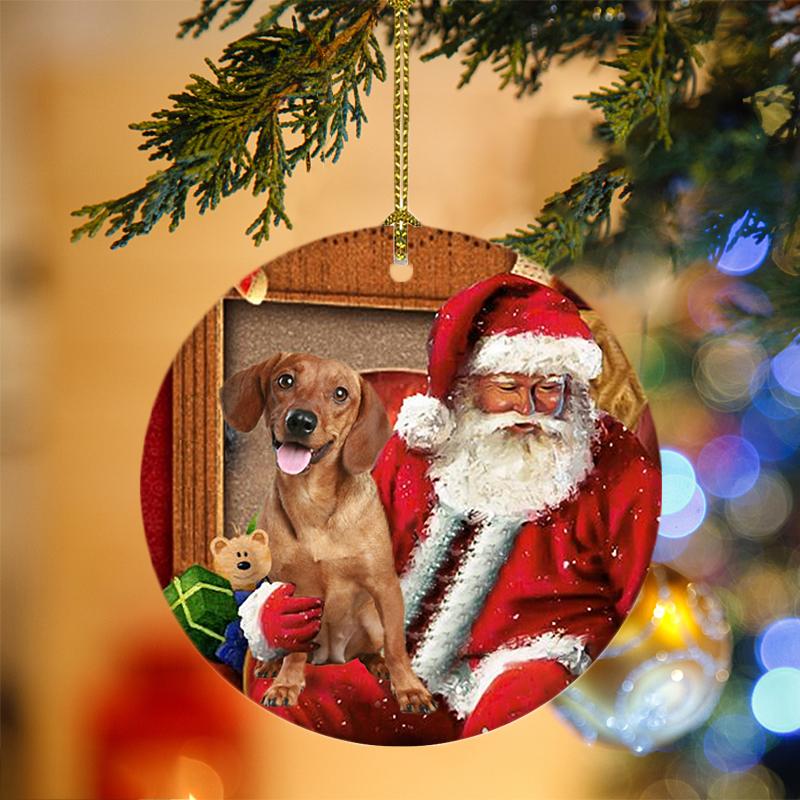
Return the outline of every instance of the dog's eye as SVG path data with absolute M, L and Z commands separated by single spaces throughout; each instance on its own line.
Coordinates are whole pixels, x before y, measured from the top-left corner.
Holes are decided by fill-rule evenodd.
M 348 398 L 349 394 L 346 388 L 340 386 L 335 389 L 334 394 L 334 399 L 338 402 L 344 402 Z
M 291 374 L 285 373 L 278 377 L 277 382 L 278 386 L 283 389 L 287 389 L 291 388 L 294 384 L 294 378 Z

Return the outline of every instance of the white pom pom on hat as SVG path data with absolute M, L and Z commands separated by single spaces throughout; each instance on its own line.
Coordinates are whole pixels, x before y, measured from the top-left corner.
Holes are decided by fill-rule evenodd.
M 428 394 L 405 398 L 394 429 L 410 449 L 434 453 L 452 433 L 454 422 L 449 400 L 458 377 L 469 374 L 519 373 L 533 375 L 569 374 L 585 383 L 599 375 L 602 367 L 602 352 L 573 302 L 557 291 L 520 275 L 502 273 L 474 284 L 450 298 L 437 313 L 429 335 Z
M 394 429 L 410 448 L 424 452 L 435 452 L 446 442 L 454 428 L 453 412 L 438 398 L 428 395 L 416 394 L 406 398 L 403 402 Z

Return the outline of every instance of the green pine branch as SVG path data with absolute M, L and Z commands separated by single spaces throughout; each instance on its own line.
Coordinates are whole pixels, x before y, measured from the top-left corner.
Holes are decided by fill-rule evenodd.
M 209 29 L 222 9 L 227 7 L 228 14 L 219 29 L 224 29 L 237 22 L 249 11 L 255 0 L 202 0 L 201 8 L 196 16 L 183 20 L 180 24 L 178 36 L 184 37 L 190 34 L 196 38 Z M 279 2 L 271 11 L 272 21 L 276 22 L 282 13 L 290 6 L 292 2 Z
M 89 219 L 73 231 L 73 241 L 96 234 L 106 226 L 106 236 L 121 234 L 111 247 L 125 246 L 134 236 L 147 234 L 164 216 L 170 219 L 169 230 L 175 230 L 184 218 L 190 191 L 202 213 L 217 206 L 221 199 L 243 188 L 251 188 L 254 195 L 266 193 L 265 208 L 247 230 L 257 244 L 268 238 L 271 225 L 291 224 L 285 206 L 286 181 L 298 164 L 338 159 L 353 127 L 358 136 L 365 118 L 361 95 L 369 93 L 373 79 L 385 80 L 386 66 L 373 30 L 386 1 L 359 2 L 304 0 L 295 3 L 292 27 L 281 26 L 276 19 L 289 5 L 282 2 L 257 24 L 253 32 L 227 46 L 218 66 L 207 60 L 213 78 L 195 75 L 184 92 L 171 96 L 173 107 L 156 112 L 150 120 L 130 126 L 142 132 L 147 141 L 139 148 L 150 152 L 150 160 L 167 160 L 171 165 L 151 175 L 143 187 L 120 198 L 85 206 L 72 214 Z M 196 31 L 208 25 L 224 3 L 204 3 L 205 15 L 193 23 Z M 233 2 L 237 13 L 245 4 Z
M 673 144 L 669 126 L 671 106 L 695 90 L 697 69 L 705 62 L 698 45 L 712 38 L 716 18 L 711 14 L 700 14 L 693 9 L 674 13 L 666 3 L 656 5 L 656 19 L 640 33 L 631 36 L 621 45 L 616 59 L 600 62 L 619 71 L 619 77 L 612 85 L 578 98 L 587 101 L 592 107 L 601 111 L 604 117 L 603 131 L 609 139 L 620 145 L 624 145 L 635 128 L 645 122 L 654 122 L 654 131 L 650 141 L 651 148 L 660 142 L 667 149 Z
M 539 88 L 542 74 L 554 59 L 567 60 L 579 54 L 600 55 L 613 45 L 625 24 L 629 24 L 619 2 L 604 0 L 594 3 L 572 0 L 553 3 L 540 0 L 451 0 L 423 0 L 410 8 L 410 29 L 412 44 L 420 48 L 433 47 L 421 56 L 423 60 L 459 55 L 464 68 L 458 88 L 468 84 L 480 66 L 486 62 L 500 76 L 500 88 L 515 87 L 518 96 L 535 92 Z
M 613 196 L 619 192 L 622 198 L 629 191 L 625 171 L 619 168 L 613 169 L 607 164 L 603 163 L 590 172 L 582 174 L 574 180 L 569 188 L 548 198 L 534 223 L 502 238 L 497 241 L 518 251 L 546 267 L 551 267 L 565 260 L 574 261 L 581 256 L 587 243 L 601 237 L 610 223 L 610 209 Z
M 582 54 L 598 59 L 615 46 L 615 56 L 606 63 L 617 71 L 615 81 L 581 98 L 603 115 L 598 129 L 606 153 L 597 168 L 576 178 L 568 189 L 549 198 L 533 223 L 499 240 L 551 268 L 576 259 L 592 244 L 591 255 L 613 271 L 627 249 L 669 254 L 677 266 L 722 251 L 736 222 L 739 236 L 770 237 L 775 264 L 750 278 L 773 299 L 774 317 L 753 321 L 769 338 L 797 328 L 797 290 L 789 275 L 800 271 L 797 222 L 800 217 L 800 81 L 796 17 L 772 4 L 727 0 L 696 0 L 652 3 L 567 0 L 555 2 L 492 0 L 418 0 L 409 9 L 412 44 L 427 59 L 456 56 L 463 66 L 459 86 L 467 84 L 484 64 L 499 74 L 499 84 L 525 96 L 537 90 L 549 65 Z M 385 67 L 373 30 L 382 21 L 391 39 L 392 19 L 385 0 L 284 0 L 267 5 L 252 32 L 229 45 L 209 76 L 194 76 L 184 92 L 171 96 L 172 105 L 133 127 L 146 137 L 141 149 L 164 164 L 140 189 L 115 200 L 86 206 L 75 213 L 86 218 L 72 238 L 106 232 L 119 247 L 167 218 L 171 230 L 180 224 L 192 199 L 203 213 L 241 188 L 265 195 L 264 209 L 248 229 L 257 243 L 267 238 L 272 224 L 290 224 L 285 202 L 287 181 L 299 164 L 336 159 L 366 119 L 361 100 L 375 78 L 385 79 Z M 215 24 L 226 28 L 254 9 L 256 0 L 201 0 L 198 14 L 180 23 L 179 36 L 198 36 Z M 607 235 L 613 198 L 624 197 L 616 235 Z M 695 96 L 695 76 L 704 56 L 711 56 L 702 94 Z
M 672 144 L 670 129 L 670 109 L 694 90 L 696 69 L 704 63 L 698 45 L 712 38 L 716 22 L 714 8 L 701 6 L 675 12 L 666 4 L 657 4 L 654 18 L 637 33 L 629 34 L 614 60 L 601 62 L 620 71 L 619 78 L 609 87 L 578 97 L 603 113 L 604 119 L 599 128 L 600 135 L 609 142 L 613 152 L 621 154 L 636 129 L 647 129 L 644 159 L 659 143 L 667 150 Z M 581 256 L 587 243 L 598 241 L 608 230 L 610 224 L 611 202 L 619 189 L 621 198 L 632 194 L 634 189 L 633 170 L 620 156 L 611 156 L 593 171 L 579 176 L 566 191 L 548 198 L 542 211 L 532 225 L 497 240 L 524 253 L 550 269 Z

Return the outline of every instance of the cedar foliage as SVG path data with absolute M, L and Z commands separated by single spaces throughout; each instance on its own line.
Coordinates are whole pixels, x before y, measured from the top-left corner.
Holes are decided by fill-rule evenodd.
M 799 23 L 787 0 L 767 4 L 730 0 L 606 1 L 419 0 L 410 9 L 411 46 L 425 59 L 459 57 L 463 67 L 459 87 L 467 84 L 479 68 L 488 67 L 498 74 L 499 88 L 513 90 L 521 99 L 537 91 L 549 65 L 581 55 L 595 58 L 617 71 L 615 81 L 580 98 L 603 115 L 596 132 L 604 144 L 604 157 L 595 169 L 576 177 L 569 187 L 549 198 L 530 224 L 498 240 L 553 269 L 585 256 L 612 271 L 627 250 L 668 251 L 677 267 L 724 249 L 735 220 L 744 219 L 737 236 L 770 237 L 787 270 L 760 270 L 756 277 L 775 300 L 774 313 L 764 328 L 779 343 L 796 329 L 800 288 L 788 273 L 800 269 L 800 38 L 789 35 Z M 73 233 L 73 240 L 105 230 L 116 248 L 149 231 L 165 216 L 174 231 L 184 217 L 191 192 L 201 214 L 241 188 L 266 197 L 263 210 L 247 229 L 257 244 L 268 238 L 271 225 L 291 225 L 286 206 L 286 183 L 298 164 L 337 159 L 353 131 L 358 135 L 366 118 L 363 101 L 374 79 L 385 80 L 386 69 L 377 38 L 378 30 L 392 40 L 392 11 L 386 0 L 286 0 L 266 6 L 251 32 L 228 45 L 217 63 L 208 60 L 209 76 L 193 75 L 185 91 L 170 96 L 171 107 L 155 112 L 151 119 L 131 126 L 146 138 L 140 149 L 167 165 L 149 177 L 143 187 L 120 198 L 86 206 L 73 213 L 88 218 Z M 178 35 L 198 37 L 215 23 L 227 29 L 265 0 L 202 0 L 198 14 L 180 23 Z M 613 199 L 624 200 L 616 235 L 608 234 Z M 705 87 L 697 93 L 697 74 L 706 65 Z
M 366 117 L 361 96 L 369 93 L 373 79 L 385 80 L 387 70 L 373 29 L 383 2 L 323 2 L 307 0 L 278 3 L 257 23 L 253 32 L 227 45 L 218 65 L 207 59 L 212 79 L 195 74 L 183 93 L 171 95 L 172 107 L 155 112 L 150 120 L 129 126 L 143 133 L 146 140 L 139 148 L 149 152 L 150 160 L 167 160 L 170 166 L 151 175 L 142 188 L 115 200 L 86 206 L 73 213 L 90 219 L 75 230 L 72 237 L 93 236 L 107 224 L 107 235 L 121 234 L 111 247 L 125 246 L 134 236 L 147 234 L 162 217 L 168 216 L 173 231 L 185 216 L 188 196 L 191 190 L 201 213 L 216 207 L 222 199 L 241 189 L 250 188 L 255 196 L 266 192 L 265 208 L 247 229 L 257 244 L 268 238 L 270 224 L 292 226 L 285 207 L 286 181 L 300 162 L 309 167 L 313 159 L 337 161 L 353 126 L 357 136 Z M 180 33 L 197 35 L 205 31 L 225 5 L 229 14 L 223 25 L 232 24 L 248 10 L 253 0 L 204 0 L 200 15 L 181 23 Z M 280 25 L 278 19 L 291 6 L 294 13 L 291 26 Z

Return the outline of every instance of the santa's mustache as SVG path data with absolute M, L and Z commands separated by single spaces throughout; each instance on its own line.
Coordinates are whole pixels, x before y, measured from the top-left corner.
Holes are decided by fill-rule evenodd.
M 469 396 L 462 396 L 455 408 L 456 422 L 455 429 L 449 439 L 435 455 L 429 473 L 440 499 L 454 508 L 488 514 L 528 515 L 545 507 L 555 507 L 573 492 L 592 466 L 591 440 L 596 427 L 592 401 L 588 393 L 579 387 L 568 399 L 563 413 L 557 416 L 535 412 L 526 414 L 516 411 L 488 412 L 477 407 Z M 529 431 L 522 427 L 512 431 L 513 426 L 531 426 Z
M 468 415 L 473 417 L 470 421 L 477 433 L 489 434 L 518 425 L 533 425 L 550 437 L 562 437 L 572 428 L 572 422 L 566 419 L 560 419 L 547 414 L 536 412 L 526 415 L 512 411 L 491 413 L 478 412 Z

